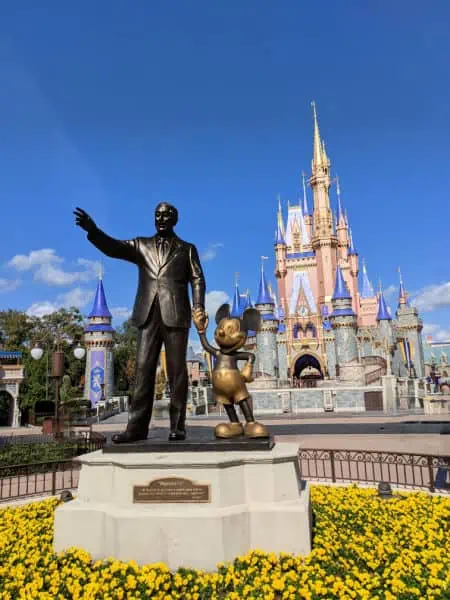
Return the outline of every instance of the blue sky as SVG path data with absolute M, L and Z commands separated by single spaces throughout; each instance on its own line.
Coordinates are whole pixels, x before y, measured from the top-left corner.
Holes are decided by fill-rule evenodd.
M 301 189 L 300 171 L 309 170 L 312 150 L 311 100 L 316 100 L 320 125 L 334 172 L 338 174 L 356 245 L 374 283 L 381 277 L 385 289 L 397 284 L 397 266 L 401 265 L 406 286 L 416 297 L 429 332 L 438 338 L 450 337 L 450 276 L 448 267 L 450 120 L 449 36 L 450 6 L 447 0 L 363 3 L 355 1 L 302 2 L 170 0 L 164 2 L 104 0 L 69 2 L 26 0 L 4 6 L 0 26 L 0 200 L 1 204 L 0 307 L 30 310 L 34 314 L 73 302 L 88 310 L 100 255 L 73 224 L 71 210 L 78 205 L 86 209 L 109 234 L 122 238 L 153 234 L 153 207 L 163 199 L 180 208 L 179 236 L 197 244 L 200 254 L 210 255 L 204 266 L 211 305 L 232 293 L 235 270 L 240 272 L 241 287 L 256 295 L 261 254 L 272 257 L 267 270 L 273 270 L 273 237 L 276 224 L 276 195 L 293 202 Z M 105 286 L 110 306 L 123 317 L 133 304 L 137 278 L 133 266 L 105 259 Z

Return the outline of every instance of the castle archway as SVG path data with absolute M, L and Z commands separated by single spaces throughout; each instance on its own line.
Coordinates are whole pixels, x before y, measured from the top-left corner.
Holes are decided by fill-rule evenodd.
M 292 376 L 298 379 L 307 377 L 310 378 L 323 379 L 325 372 L 324 366 L 321 358 L 313 352 L 305 352 L 296 356 L 292 362 L 291 373 Z

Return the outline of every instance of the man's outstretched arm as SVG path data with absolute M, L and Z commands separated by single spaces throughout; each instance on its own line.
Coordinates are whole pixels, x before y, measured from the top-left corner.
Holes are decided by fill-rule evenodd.
M 87 237 L 90 242 L 98 248 L 101 252 L 110 257 L 126 260 L 134 263 L 138 263 L 138 254 L 139 252 L 137 239 L 127 240 L 118 240 L 109 236 L 98 228 L 92 218 L 82 209 L 77 207 L 74 212 L 76 224 L 87 232 Z

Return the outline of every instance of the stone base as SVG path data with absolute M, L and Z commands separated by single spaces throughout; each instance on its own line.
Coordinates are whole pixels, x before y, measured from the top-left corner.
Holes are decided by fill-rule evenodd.
M 311 549 L 311 506 L 309 485 L 300 481 L 296 444 L 278 443 L 271 451 L 253 452 L 205 452 L 107 454 L 97 451 L 77 458 L 82 464 L 77 499 L 60 506 L 55 513 L 54 549 L 58 552 L 73 546 L 85 549 L 96 559 L 112 557 L 124 561 L 135 560 L 139 565 L 162 561 L 172 569 L 191 567 L 210 571 L 215 569 L 218 562 L 230 561 L 252 549 L 299 554 L 308 554 Z M 183 478 L 202 486 L 209 486 L 209 498 L 200 495 L 197 500 L 172 501 L 167 497 L 152 503 L 134 502 L 137 496 L 133 486 L 147 486 L 154 480 L 162 480 L 161 486 L 167 485 L 163 478 Z

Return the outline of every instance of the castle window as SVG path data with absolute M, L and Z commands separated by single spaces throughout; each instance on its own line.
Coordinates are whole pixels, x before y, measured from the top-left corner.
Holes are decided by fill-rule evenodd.
M 312 323 L 308 323 L 306 329 L 306 337 L 312 338 L 316 337 L 316 329 Z
M 296 339 L 301 337 L 301 330 L 302 332 L 301 326 L 297 323 L 295 323 L 293 329 L 293 337 Z

